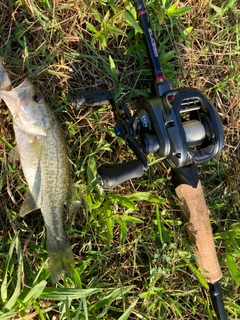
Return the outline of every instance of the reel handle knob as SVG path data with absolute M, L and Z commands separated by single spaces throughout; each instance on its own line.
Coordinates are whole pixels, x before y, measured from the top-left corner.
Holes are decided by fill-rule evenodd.
M 84 91 L 75 93 L 72 98 L 73 106 L 73 108 L 77 111 L 84 109 L 88 107 L 100 107 L 109 104 L 113 98 L 112 95 L 109 91 L 105 90 L 96 90 L 94 91 Z
M 100 182 L 103 187 L 108 189 L 113 188 L 130 179 L 137 178 L 141 177 L 143 175 L 144 171 L 143 165 L 141 161 L 139 160 L 134 160 L 129 162 L 118 164 L 109 164 L 101 165 L 98 169 L 99 178 Z

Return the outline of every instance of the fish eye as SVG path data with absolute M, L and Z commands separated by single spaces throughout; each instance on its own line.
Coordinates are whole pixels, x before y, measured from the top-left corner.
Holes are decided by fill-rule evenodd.
M 34 93 L 33 98 L 32 96 L 33 100 L 37 103 L 40 103 L 42 99 L 42 95 L 39 93 Z

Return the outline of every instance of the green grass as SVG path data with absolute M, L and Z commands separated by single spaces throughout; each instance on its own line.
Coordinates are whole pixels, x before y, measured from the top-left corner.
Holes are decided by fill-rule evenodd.
M 74 168 L 73 177 L 77 197 L 82 200 L 81 206 L 66 217 L 66 227 L 71 239 L 76 265 L 75 279 L 65 278 L 54 287 L 51 282 L 47 261 L 44 224 L 40 212 L 34 212 L 22 220 L 18 215 L 27 187 L 19 164 L 9 162 L 9 154 L 14 141 L 11 117 L 5 105 L 1 102 L 0 117 L 1 122 L 0 133 L 0 287 L 0 319 L 107 319 L 215 319 L 206 284 L 199 274 L 183 224 L 179 218 L 179 209 L 170 180 L 170 172 L 155 156 L 149 157 L 150 169 L 142 178 L 129 181 L 110 191 L 104 191 L 97 183 L 96 168 L 102 164 L 129 161 L 133 155 L 113 132 L 114 121 L 110 106 L 103 107 L 97 111 L 91 110 L 76 112 L 71 105 L 71 93 L 78 91 L 105 88 L 113 91 L 117 100 L 124 96 L 135 109 L 140 98 L 149 96 L 152 78 L 146 51 L 134 8 L 130 1 L 61 1 L 54 2 L 46 0 L 21 0 L 0 2 L 0 54 L 15 86 L 27 76 L 40 88 L 55 111 L 66 133 Z M 223 277 L 220 281 L 225 305 L 230 319 L 240 319 L 240 281 L 239 274 L 240 252 L 239 193 L 239 53 L 239 9 L 236 1 L 217 1 L 211 4 L 207 1 L 201 0 L 196 7 L 192 7 L 193 0 L 186 5 L 169 1 L 148 1 L 149 14 L 166 75 L 172 80 L 175 87 L 194 86 L 206 93 L 216 106 L 223 122 L 225 135 L 224 147 L 220 156 L 198 168 L 211 214 L 211 219 L 218 256 L 223 272 Z

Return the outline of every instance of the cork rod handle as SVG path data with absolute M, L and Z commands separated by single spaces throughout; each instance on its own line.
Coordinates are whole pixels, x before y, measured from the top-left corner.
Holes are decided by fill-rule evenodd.
M 196 188 L 186 184 L 181 184 L 177 186 L 175 190 L 178 198 L 180 199 L 180 204 L 184 219 L 187 223 L 187 230 L 191 243 L 192 243 L 194 252 L 196 256 L 196 261 L 200 269 L 201 274 L 202 274 L 208 283 L 214 283 L 218 281 L 222 276 L 222 274 L 218 260 L 214 244 L 211 226 L 209 218 L 209 214 L 203 192 L 202 186 L 200 180 L 199 180 Z

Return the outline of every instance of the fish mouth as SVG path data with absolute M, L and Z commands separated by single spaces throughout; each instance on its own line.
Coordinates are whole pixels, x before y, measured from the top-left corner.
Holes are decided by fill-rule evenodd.
M 0 98 L 2 98 L 5 102 L 10 110 L 12 114 L 16 113 L 16 108 L 18 108 L 25 103 L 26 103 L 29 95 L 29 91 L 31 90 L 32 86 L 28 79 L 25 79 L 21 84 L 9 91 L 5 90 L 0 90 Z

